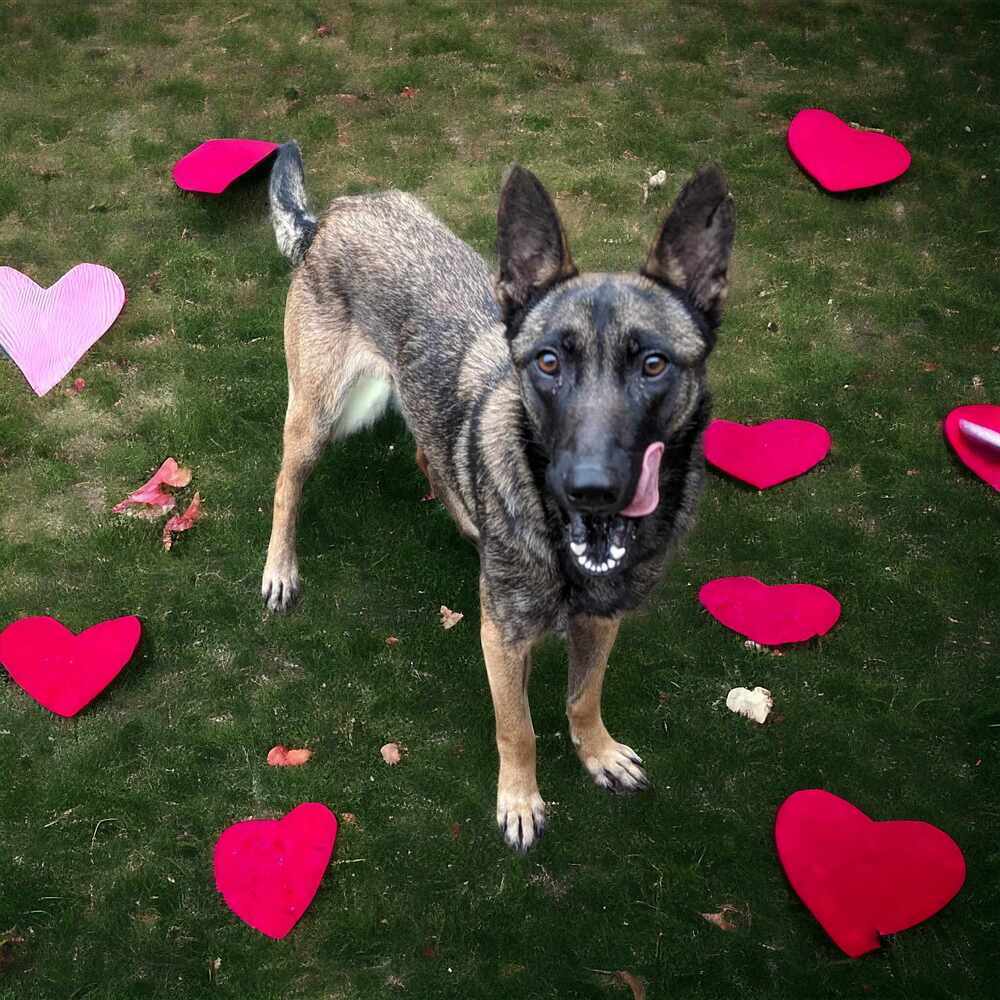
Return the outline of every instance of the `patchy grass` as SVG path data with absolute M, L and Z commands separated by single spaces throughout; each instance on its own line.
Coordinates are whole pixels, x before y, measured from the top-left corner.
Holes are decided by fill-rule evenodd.
M 34 399 L 13 367 L 0 361 L 0 621 L 51 613 L 76 630 L 115 614 L 141 614 L 145 638 L 134 662 L 106 695 L 75 720 L 58 720 L 0 681 L 0 743 L 7 765 L 0 793 L 0 998 L 263 998 L 607 996 L 616 988 L 592 969 L 628 969 L 650 982 L 650 996 L 968 998 L 990 995 L 996 935 L 1000 620 L 996 496 L 951 458 L 938 426 L 953 405 L 998 399 L 998 15 L 991 2 L 541 3 L 165 4 L 1 1 L 0 260 L 49 285 L 79 260 L 116 268 L 130 292 L 126 312 L 74 370 L 88 388 Z M 475 556 L 424 492 L 403 427 L 392 420 L 330 452 L 308 485 L 300 539 L 306 600 L 293 616 L 269 619 L 257 599 L 286 392 L 280 332 L 288 272 L 274 248 L 259 176 L 212 200 L 182 194 L 170 183 L 169 164 L 205 137 L 221 135 L 301 140 L 314 199 L 394 185 L 416 191 L 480 252 L 491 253 L 498 178 L 511 159 L 532 166 L 556 194 L 577 260 L 588 269 L 634 268 L 679 184 L 701 161 L 719 159 L 732 179 L 739 221 L 732 302 L 712 364 L 717 414 L 733 419 L 812 418 L 831 429 L 835 450 L 819 470 L 762 496 L 712 476 L 696 533 L 647 610 L 627 623 L 612 657 L 605 716 L 646 758 L 657 790 L 633 801 L 607 798 L 587 782 L 568 743 L 562 712 L 564 650 L 553 640 L 541 649 L 532 685 L 542 792 L 551 801 L 551 833 L 526 859 L 509 856 L 493 829 L 492 715 L 477 641 Z M 876 818 L 924 818 L 952 833 L 967 853 L 969 882 L 948 911 L 858 962 L 845 961 L 789 890 L 771 847 L 773 812 L 790 791 L 818 785 L 845 796 Z M 352 814 L 314 907 L 285 942 L 264 940 L 225 911 L 212 887 L 211 847 L 222 828 L 247 816 L 277 816 L 306 799 Z M 739 574 L 823 583 L 843 600 L 844 618 L 830 637 L 775 657 L 754 655 L 699 610 L 694 593 L 710 577 Z M 883 192 L 825 196 L 792 165 L 783 143 L 789 116 L 814 104 L 901 137 L 914 153 L 911 173 Z M 108 512 L 170 453 L 193 467 L 206 518 L 163 554 L 157 525 Z M 760 729 L 728 714 L 721 703 L 735 684 L 770 687 L 783 720 Z M 316 752 L 304 769 L 267 769 L 263 756 L 277 741 Z M 728 906 L 741 918 L 728 934 L 697 916 Z M 394 739 L 408 750 L 399 767 L 385 768 L 377 749 Z M 442 602 L 467 616 L 447 634 L 436 623 Z M 669 181 L 643 204 L 641 182 L 662 167 Z

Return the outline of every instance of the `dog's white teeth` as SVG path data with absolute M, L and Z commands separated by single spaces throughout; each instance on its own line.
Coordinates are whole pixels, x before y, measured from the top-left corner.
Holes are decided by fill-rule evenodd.
M 586 550 L 586 543 L 571 543 L 570 548 L 574 555 L 578 556 L 583 556 Z
M 585 555 L 578 555 L 578 563 L 582 566 L 587 566 L 589 562 Z
M 610 548 L 610 555 L 615 562 L 621 561 L 626 552 L 625 548 L 612 545 Z
M 605 567 L 610 570 L 617 566 L 617 560 L 613 558 L 609 558 L 607 562 L 605 563 Z
M 603 573 L 607 572 L 609 568 L 609 565 L 606 561 L 599 566 L 599 571 Z

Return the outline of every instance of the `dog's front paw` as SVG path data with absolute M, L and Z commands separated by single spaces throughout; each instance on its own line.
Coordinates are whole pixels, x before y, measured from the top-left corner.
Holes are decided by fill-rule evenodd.
M 516 851 L 524 853 L 542 836 L 545 826 L 545 804 L 535 786 L 533 790 L 519 790 L 513 783 L 506 787 L 502 781 L 498 791 L 496 819 L 499 828 L 507 844 Z
M 642 791 L 650 787 L 650 782 L 642 764 L 641 758 L 628 746 L 618 743 L 608 736 L 598 745 L 579 749 L 580 758 L 596 784 L 616 793 L 630 793 Z
M 274 569 L 268 564 L 265 568 L 262 579 L 261 593 L 264 604 L 270 611 L 283 612 L 289 610 L 299 595 L 301 586 L 297 568 L 293 566 L 282 569 Z

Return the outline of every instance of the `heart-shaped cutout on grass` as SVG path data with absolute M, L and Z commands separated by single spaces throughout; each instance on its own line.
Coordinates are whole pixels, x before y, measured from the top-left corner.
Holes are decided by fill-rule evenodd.
M 724 577 L 705 583 L 699 590 L 699 602 L 714 618 L 727 627 L 762 645 L 774 646 L 805 641 L 827 633 L 841 616 L 841 604 L 824 588 L 811 584 L 787 584 L 770 586 L 752 577 Z
M 60 716 L 71 717 L 92 701 L 113 681 L 132 657 L 141 635 L 141 622 L 136 616 L 127 616 L 101 622 L 76 635 L 52 617 L 36 616 L 16 620 L 0 633 L 0 660 L 14 681 L 39 704 Z
M 920 821 L 873 821 L 849 802 L 822 789 L 798 790 L 783 802 L 776 815 L 775 836 L 778 856 L 794 891 L 841 950 L 854 959 L 879 947 L 881 937 L 901 932 L 929 918 L 947 905 L 964 883 L 966 869 L 963 854 L 952 838 L 933 825 Z
M 901 176 L 910 166 L 911 157 L 905 146 L 895 138 L 881 133 L 854 128 L 829 111 L 821 109 L 805 109 L 794 115 L 787 132 L 787 142 L 791 154 L 802 169 L 826 190 L 835 193 L 867 188 L 889 182 Z
M 761 490 L 767 489 L 807 472 L 825 458 L 830 449 L 831 439 L 828 431 L 818 423 L 794 419 L 778 419 L 751 426 L 716 418 L 710 422 L 704 437 L 705 456 L 708 462 L 721 471 Z
M 989 404 L 975 404 L 958 407 L 949 413 L 944 422 L 944 432 L 948 441 L 961 461 L 973 472 L 996 490 L 1000 491 L 1000 446 L 996 443 L 1000 435 L 1000 406 Z
M 172 176 L 177 186 L 185 190 L 199 193 L 220 194 L 232 183 L 272 155 L 279 148 L 276 143 L 261 140 L 245 139 L 212 139 L 202 143 L 175 163 L 172 170 Z
M 217 840 L 214 851 L 214 866 L 216 885 L 230 909 L 247 924 L 271 938 L 280 939 L 289 933 L 311 904 L 324 875 L 334 848 L 338 826 L 336 817 L 324 804 L 309 802 L 300 805 L 278 820 L 249 820 L 229 826 Z
M 115 272 L 100 265 L 85 263 L 75 266 L 49 288 L 42 288 L 26 275 L 11 267 L 0 267 L 0 344 L 18 367 L 38 396 L 43 396 L 66 375 L 86 352 L 112 325 L 124 306 L 126 298 L 124 286 Z

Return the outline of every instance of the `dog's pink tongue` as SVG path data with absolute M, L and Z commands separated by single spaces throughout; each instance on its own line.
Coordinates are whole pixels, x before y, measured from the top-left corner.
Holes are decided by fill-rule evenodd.
M 620 512 L 624 517 L 643 517 L 653 512 L 659 504 L 659 470 L 664 447 L 664 442 L 654 442 L 648 446 L 643 457 L 642 470 L 634 497 L 628 506 Z

